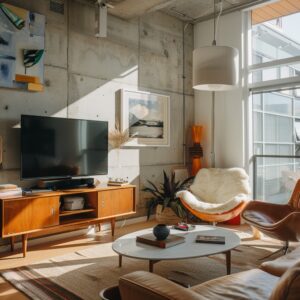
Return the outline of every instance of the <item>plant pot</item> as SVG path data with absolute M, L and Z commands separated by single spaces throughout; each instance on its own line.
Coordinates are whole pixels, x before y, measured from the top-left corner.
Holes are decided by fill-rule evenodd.
M 170 225 L 174 225 L 182 221 L 175 213 L 170 207 L 165 207 L 164 211 L 163 209 L 162 211 L 163 207 L 162 205 L 157 205 L 156 210 L 156 220 L 158 223 Z
M 100 298 L 103 300 L 121 300 L 121 297 L 120 292 L 118 286 L 114 286 L 112 287 L 106 288 L 100 292 Z

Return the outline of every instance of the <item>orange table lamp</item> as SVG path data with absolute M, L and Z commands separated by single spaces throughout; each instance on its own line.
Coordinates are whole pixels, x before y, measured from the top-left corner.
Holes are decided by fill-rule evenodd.
M 202 166 L 202 164 L 201 160 L 203 156 L 203 151 L 202 147 L 200 143 L 202 138 L 203 127 L 199 125 L 193 125 L 192 128 L 192 136 L 193 144 L 194 144 L 189 150 L 192 160 L 191 176 L 195 176 Z

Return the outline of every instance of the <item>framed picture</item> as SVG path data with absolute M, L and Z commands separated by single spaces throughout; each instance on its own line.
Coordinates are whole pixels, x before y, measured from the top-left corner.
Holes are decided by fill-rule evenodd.
M 170 142 L 170 97 L 165 95 L 155 94 L 147 92 L 132 91 L 121 89 L 121 110 L 120 122 L 122 131 L 127 131 L 130 139 L 124 146 L 169 146 Z

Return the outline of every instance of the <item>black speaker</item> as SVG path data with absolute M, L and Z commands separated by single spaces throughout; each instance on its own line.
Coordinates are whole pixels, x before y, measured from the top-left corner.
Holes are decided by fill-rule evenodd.
M 76 178 L 73 179 L 69 178 L 71 179 L 66 179 L 46 180 L 42 180 L 38 181 L 37 187 L 39 188 L 55 190 L 64 189 L 68 189 L 82 187 L 94 187 L 94 178 L 80 178 L 76 179 Z

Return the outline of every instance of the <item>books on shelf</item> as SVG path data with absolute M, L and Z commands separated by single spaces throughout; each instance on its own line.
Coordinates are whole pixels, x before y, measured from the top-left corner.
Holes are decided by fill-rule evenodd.
M 4 184 L 0 185 L 0 198 L 12 196 L 21 196 L 22 194 L 22 189 L 19 187 L 15 185 L 11 184 Z
M 110 186 L 122 186 L 129 185 L 128 176 L 125 180 L 125 178 L 115 178 L 109 177 L 109 179 L 107 185 Z
M 108 181 L 107 185 L 110 186 L 124 186 L 129 185 L 129 182 L 122 182 Z
M 18 188 L 18 186 L 13 184 L 0 184 L 0 191 L 4 191 L 13 190 L 17 188 Z
M 147 234 L 139 236 L 136 237 L 136 241 L 142 243 L 154 246 L 161 248 L 168 248 L 185 242 L 185 238 L 181 236 L 174 235 L 170 235 L 164 240 L 160 240 L 162 241 L 157 240 L 155 236 L 151 233 L 149 234 Z
M 199 243 L 203 243 L 220 244 L 225 244 L 225 237 L 223 236 L 213 236 L 201 235 L 197 235 L 196 242 Z

